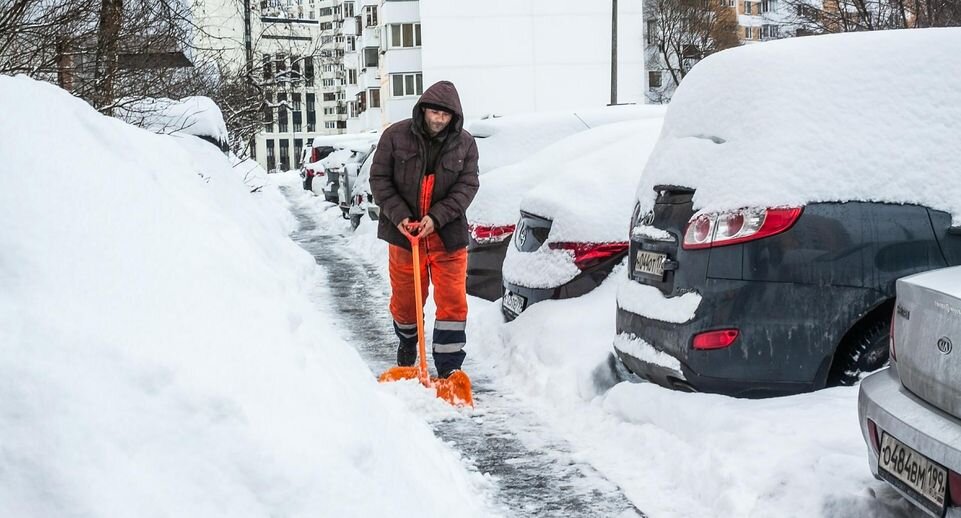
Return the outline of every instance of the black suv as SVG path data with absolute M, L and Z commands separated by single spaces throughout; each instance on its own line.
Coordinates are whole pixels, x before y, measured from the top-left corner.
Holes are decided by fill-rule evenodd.
M 668 387 L 748 397 L 784 395 L 857 382 L 861 373 L 881 368 L 888 360 L 888 338 L 897 278 L 914 273 L 961 263 L 961 229 L 951 226 L 951 217 L 947 213 L 920 206 L 866 202 L 814 203 L 802 207 L 750 209 L 714 214 L 696 214 L 692 208 L 693 189 L 662 185 L 655 187 L 656 199 L 653 211 L 643 215 L 637 208 L 633 217 L 628 270 L 630 281 L 618 294 L 615 353 L 629 372 Z M 628 310 L 636 294 L 661 298 L 666 305 L 692 291 L 701 297 L 690 319 L 653 319 Z

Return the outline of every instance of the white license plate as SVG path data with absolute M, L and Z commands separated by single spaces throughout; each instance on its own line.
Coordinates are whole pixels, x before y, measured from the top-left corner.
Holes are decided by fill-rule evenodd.
M 665 254 L 641 250 L 638 250 L 636 256 L 634 270 L 636 274 L 640 274 L 654 278 L 658 280 L 662 280 L 664 275 L 664 265 L 667 259 Z
M 916 499 L 938 515 L 943 514 L 945 507 L 946 490 L 948 482 L 947 472 L 945 468 L 930 460 L 886 433 L 882 431 L 879 459 L 879 473 L 884 479 L 903 490 L 914 495 Z
M 519 315 L 525 309 L 526 303 L 526 297 L 506 291 L 502 301 L 502 308 L 515 315 Z

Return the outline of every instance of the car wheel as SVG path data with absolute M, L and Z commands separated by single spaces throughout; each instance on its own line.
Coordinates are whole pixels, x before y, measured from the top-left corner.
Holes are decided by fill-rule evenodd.
M 350 222 L 352 229 L 356 229 L 359 225 L 361 221 L 362 217 L 362 214 L 351 214 L 350 217 Z
M 878 370 L 887 365 L 889 358 L 889 344 L 890 322 L 884 318 L 871 320 L 857 326 L 845 339 L 837 350 L 827 383 L 832 386 L 852 386 L 861 379 L 862 374 Z
M 308 176 L 304 179 L 303 184 L 303 189 L 309 191 L 311 190 L 311 186 L 313 178 Z

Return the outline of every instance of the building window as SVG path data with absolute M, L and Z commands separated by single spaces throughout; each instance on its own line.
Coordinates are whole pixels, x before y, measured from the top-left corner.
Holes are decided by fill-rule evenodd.
M 389 26 L 390 44 L 390 48 L 408 48 L 421 46 L 421 23 L 407 23 L 405 24 L 393 24 Z
M 744 12 L 747 16 L 752 14 L 752 3 L 750 2 L 745 2 L 744 5 Z
M 266 97 L 266 101 L 263 107 L 263 116 L 264 128 L 265 132 L 269 133 L 273 133 L 273 109 L 271 105 L 272 101 L 272 95 L 268 94 Z
M 314 86 L 314 63 L 313 56 L 305 56 L 304 59 L 304 75 L 306 83 L 306 86 Z
M 661 71 L 648 71 L 648 79 L 649 89 L 653 90 L 661 88 L 662 84 L 661 79 Z
M 347 52 L 356 52 L 356 36 L 346 36 L 345 41 L 345 47 Z
M 295 167 L 300 165 L 302 159 L 303 145 L 303 139 L 294 139 L 294 157 L 297 162 L 295 165 Z
M 354 2 L 345 2 L 343 5 L 344 18 L 353 18 L 355 15 Z
M 370 108 L 380 108 L 381 104 L 380 103 L 380 89 L 378 88 L 368 89 L 369 105 Z
M 363 10 L 365 27 L 375 27 L 378 25 L 377 10 L 377 6 L 364 6 Z
M 391 75 L 392 85 L 392 97 L 401 97 L 419 95 L 423 94 L 423 82 L 422 73 L 411 73 L 409 74 L 395 74 Z
M 315 94 L 309 93 L 306 95 L 307 103 L 307 131 L 311 132 L 315 131 L 316 125 L 316 107 Z
M 273 139 L 267 139 L 266 142 L 267 166 L 267 170 L 272 170 L 276 169 L 275 143 Z
M 369 47 L 364 49 L 363 58 L 363 68 L 374 67 L 379 67 L 379 49 L 376 47 Z
M 357 70 L 353 69 L 347 69 L 347 84 L 352 85 L 356 85 L 357 83 Z
M 271 54 L 263 54 L 263 80 L 267 81 L 271 80 L 273 75 L 272 71 Z
M 279 166 L 281 170 L 285 171 L 290 170 L 289 141 L 290 140 L 284 139 L 279 140 L 280 162 Z
M 255 139 L 251 139 L 248 143 L 249 155 L 251 159 L 256 160 L 257 156 L 257 150 L 256 141 Z
M 288 111 L 290 107 L 287 103 L 287 95 L 284 93 L 278 93 L 277 98 L 278 107 L 277 111 L 278 127 L 278 133 L 285 133 L 289 131 L 288 122 Z
M 751 27 L 745 27 L 745 38 L 747 39 L 751 39 Z
M 657 29 L 657 21 L 653 19 L 647 21 L 646 26 L 646 41 L 648 45 L 653 45 L 655 41 L 655 37 Z

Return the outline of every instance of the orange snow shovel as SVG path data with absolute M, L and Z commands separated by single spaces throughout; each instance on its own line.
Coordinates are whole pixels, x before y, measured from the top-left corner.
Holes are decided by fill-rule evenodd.
M 389 382 L 412 379 L 418 379 L 424 387 L 435 389 L 437 397 L 442 399 L 455 406 L 460 405 L 473 406 L 471 382 L 467 374 L 460 370 L 456 370 L 447 378 L 431 378 L 428 373 L 423 315 L 423 298 L 421 288 L 421 274 L 419 266 L 419 238 L 416 234 L 420 229 L 414 226 L 414 234 L 406 235 L 411 243 L 413 262 L 415 300 L 418 340 L 418 366 L 394 366 L 379 376 L 379 382 Z

